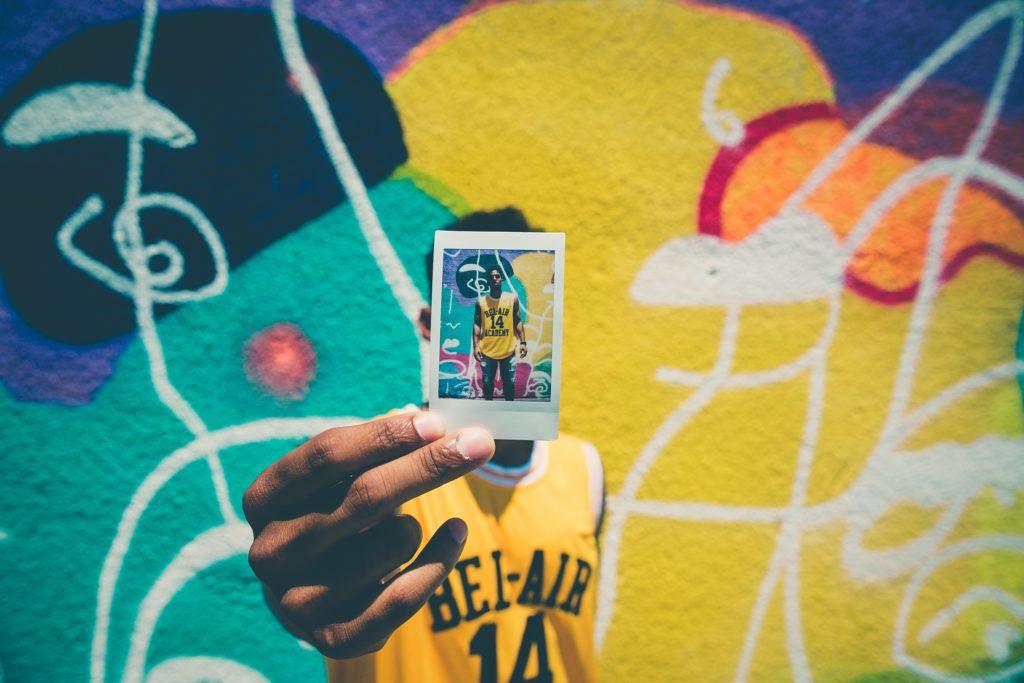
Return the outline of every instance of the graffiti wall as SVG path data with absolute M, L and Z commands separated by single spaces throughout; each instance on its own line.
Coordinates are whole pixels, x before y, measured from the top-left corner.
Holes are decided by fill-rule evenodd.
M 507 392 L 518 401 L 551 402 L 553 330 L 555 315 L 555 252 L 543 250 L 467 249 L 443 250 L 441 259 L 444 269 L 441 288 L 440 315 L 439 382 L 438 397 L 477 400 L 486 396 L 483 364 L 474 357 L 474 348 L 500 349 L 500 355 L 492 353 L 493 357 L 500 358 L 517 351 L 516 330 L 503 322 L 518 314 L 528 351 L 510 368 L 509 386 L 495 384 L 491 376 L 491 386 L 495 397 L 505 398 Z M 502 277 L 497 305 L 488 309 L 482 304 L 495 302 L 490 298 L 489 271 L 495 267 Z M 483 324 L 477 310 L 495 320 L 483 334 L 480 343 L 475 343 L 472 337 L 475 324 Z M 503 304 L 501 297 L 512 294 L 518 303 L 503 314 L 497 310 Z M 495 339 L 488 343 L 488 333 Z
M 1024 2 L 572 0 L 485 2 L 458 0 L 100 0 L 0 1 L 0 681 L 282 681 L 323 679 L 319 656 L 280 628 L 267 611 L 245 557 L 251 537 L 240 511 L 241 493 L 260 470 L 309 435 L 420 400 L 423 377 L 416 321 L 429 293 L 423 263 L 435 230 L 474 210 L 518 206 L 535 225 L 567 233 L 562 426 L 599 447 L 608 479 L 596 634 L 605 681 L 1012 681 L 1024 676 L 1024 79 L 1021 75 Z

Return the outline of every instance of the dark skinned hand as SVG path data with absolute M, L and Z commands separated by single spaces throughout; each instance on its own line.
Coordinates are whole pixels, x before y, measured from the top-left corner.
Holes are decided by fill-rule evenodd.
M 451 570 L 460 555 L 467 533 L 465 522 L 453 517 L 435 532 L 414 560 L 423 533 L 414 518 L 395 513 L 402 503 L 469 472 L 492 457 L 495 443 L 487 432 L 475 427 L 447 437 L 439 416 L 424 412 L 413 412 L 322 432 L 267 468 L 244 493 L 243 508 L 255 536 L 248 558 L 255 574 L 263 582 L 269 606 L 292 632 L 308 641 L 329 658 L 350 658 L 378 650 L 392 633 L 422 606 Z M 396 569 L 412 559 L 412 563 L 391 578 Z

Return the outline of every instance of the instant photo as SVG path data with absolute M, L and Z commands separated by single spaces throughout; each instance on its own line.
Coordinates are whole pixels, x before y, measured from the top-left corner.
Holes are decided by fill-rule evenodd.
M 451 430 L 470 425 L 484 425 L 497 439 L 552 440 L 558 436 L 564 257 L 564 233 L 444 232 L 435 234 L 431 335 L 430 409 L 442 414 Z

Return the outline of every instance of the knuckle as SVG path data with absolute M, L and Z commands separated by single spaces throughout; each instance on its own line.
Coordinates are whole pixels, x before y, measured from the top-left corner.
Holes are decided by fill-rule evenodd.
M 391 450 L 399 447 L 406 443 L 408 439 L 406 426 L 408 421 L 390 419 L 376 421 L 371 423 L 374 427 L 373 439 L 378 448 L 385 450 Z
M 257 535 L 249 549 L 248 558 L 250 566 L 257 577 L 264 581 L 271 581 L 287 575 L 293 568 L 294 558 L 301 557 L 303 549 L 300 544 L 304 539 L 290 527 L 283 527 L 279 524 L 271 524 Z
M 279 603 L 282 610 L 290 617 L 294 620 L 298 620 L 298 617 L 310 611 L 313 606 L 314 602 L 311 595 L 306 591 L 294 588 L 286 591 L 280 598 Z
M 353 657 L 361 654 L 357 647 L 356 640 L 346 624 L 332 624 L 315 629 L 312 633 L 312 644 L 324 655 L 333 659 L 343 659 Z
M 276 554 L 269 544 L 265 539 L 257 537 L 252 544 L 248 553 L 248 561 L 251 568 L 255 575 L 262 579 L 268 577 L 272 572 L 274 564 L 276 560 Z
M 346 505 L 348 513 L 356 517 L 373 517 L 384 511 L 387 497 L 387 487 L 378 470 L 369 470 L 361 475 L 352 482 L 346 494 Z
M 427 448 L 421 461 L 424 470 L 430 479 L 435 480 L 443 479 L 447 473 L 455 469 L 464 462 L 463 458 L 455 453 L 454 448 L 444 445 Z
M 388 638 L 385 638 L 372 643 L 365 649 L 364 654 L 370 654 L 375 653 L 380 651 L 388 641 Z
M 243 513 L 247 520 L 252 524 L 256 519 L 261 509 L 264 508 L 269 497 L 268 487 L 265 480 L 264 476 L 260 476 L 247 488 L 243 495 L 242 502 Z
M 391 588 L 387 609 L 386 608 L 388 620 L 397 623 L 402 623 L 409 619 L 420 607 L 422 603 L 426 600 L 427 596 L 406 583 L 396 582 Z
M 330 464 L 339 445 L 339 441 L 344 438 L 342 434 L 343 427 L 325 431 L 318 434 L 310 439 L 308 455 L 306 462 L 307 469 L 311 473 L 316 473 Z

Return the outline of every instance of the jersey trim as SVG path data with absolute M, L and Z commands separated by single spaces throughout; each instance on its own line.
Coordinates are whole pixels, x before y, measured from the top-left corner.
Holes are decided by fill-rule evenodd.
M 591 508 L 594 523 L 595 533 L 601 520 L 604 504 L 604 477 L 603 468 L 599 454 L 594 445 L 588 442 L 583 442 L 582 447 L 588 470 L 588 478 Z
M 488 482 L 496 485 L 510 488 L 516 486 L 529 484 L 537 480 L 545 474 L 548 468 L 549 454 L 548 444 L 544 441 L 535 441 L 529 462 L 524 465 L 515 467 L 504 467 L 490 461 L 475 470 L 471 473 Z

